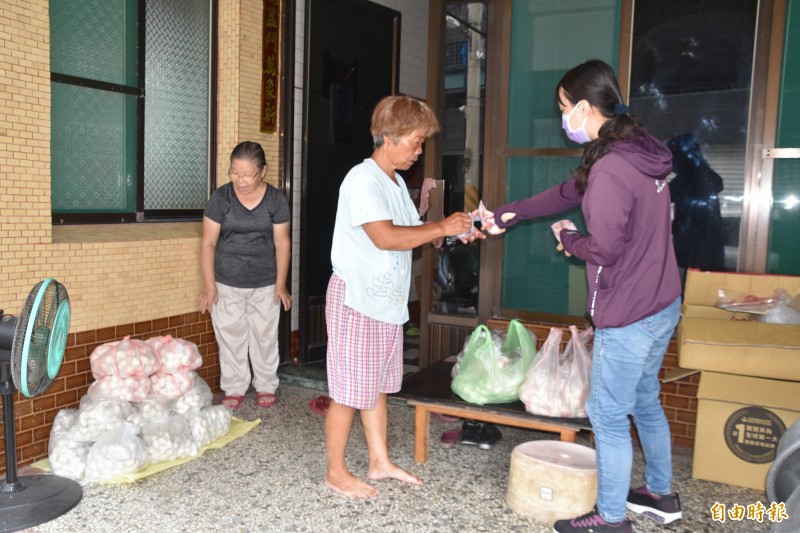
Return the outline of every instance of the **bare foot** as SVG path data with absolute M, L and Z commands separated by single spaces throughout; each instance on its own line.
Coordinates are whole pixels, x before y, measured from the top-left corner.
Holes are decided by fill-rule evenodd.
M 347 472 L 345 475 L 335 476 L 326 475 L 325 479 L 325 483 L 327 487 L 345 496 L 356 499 L 367 499 L 375 497 L 379 493 L 379 489 L 367 483 Z
M 386 479 L 395 479 L 400 481 L 405 484 L 414 485 L 422 485 L 423 482 L 417 477 L 410 473 L 402 469 L 393 463 L 389 462 L 384 465 L 377 466 L 369 468 L 367 476 L 370 480 L 376 481 Z

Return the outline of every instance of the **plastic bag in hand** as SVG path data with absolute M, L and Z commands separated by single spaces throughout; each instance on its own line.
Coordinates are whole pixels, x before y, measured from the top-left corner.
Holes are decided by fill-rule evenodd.
M 498 235 L 504 232 L 506 230 L 496 225 L 494 213 L 486 208 L 482 201 L 480 201 L 478 209 L 478 213 L 481 223 L 481 229 L 491 235 Z
M 504 230 L 495 225 L 495 221 L 494 214 L 486 208 L 482 200 L 481 199 L 477 209 L 473 210 L 470 214 L 474 225 L 466 232 L 457 235 L 458 238 L 468 238 L 475 230 L 474 223 L 480 223 L 482 230 L 491 235 L 497 235 L 504 232 Z
M 539 351 L 538 356 L 527 372 L 524 381 L 519 389 L 519 397 L 528 412 L 543 416 L 570 418 L 582 418 L 586 416 L 585 405 L 590 386 L 591 356 L 587 345 L 594 333 L 590 328 L 579 333 L 575 326 L 570 326 L 571 338 L 562 355 L 560 348 L 563 332 L 560 328 L 551 328 L 550 333 Z
M 468 341 L 457 372 L 451 383 L 452 390 L 467 402 L 481 405 L 491 403 L 506 403 L 518 400 L 518 388 L 524 379 L 526 371 L 536 356 L 536 337 L 517 321 L 513 319 L 509 324 L 508 332 L 504 341 L 496 343 L 490 330 L 484 325 L 479 325 L 473 332 Z

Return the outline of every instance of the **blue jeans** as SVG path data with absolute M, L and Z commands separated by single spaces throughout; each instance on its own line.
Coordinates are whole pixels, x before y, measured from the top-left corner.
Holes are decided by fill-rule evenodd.
M 633 416 L 645 457 L 645 482 L 651 493 L 663 495 L 672 493 L 672 463 L 670 430 L 659 398 L 660 386 L 658 375 L 667 347 L 680 316 L 680 297 L 660 312 L 624 327 L 597 329 L 594 336 L 591 387 L 586 407 L 594 431 L 597 462 L 598 490 L 597 507 L 602 518 L 609 522 L 617 522 L 626 518 L 626 499 L 630 487 L 633 456 L 629 414 Z

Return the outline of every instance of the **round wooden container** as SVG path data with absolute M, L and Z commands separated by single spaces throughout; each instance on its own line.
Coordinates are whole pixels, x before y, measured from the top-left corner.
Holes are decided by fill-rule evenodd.
M 596 502 L 597 492 L 596 459 L 594 450 L 578 444 L 558 441 L 530 441 L 516 446 L 512 453 L 508 483 L 507 504 L 512 510 L 540 521 L 547 522 L 568 518 L 573 518 L 591 510 Z

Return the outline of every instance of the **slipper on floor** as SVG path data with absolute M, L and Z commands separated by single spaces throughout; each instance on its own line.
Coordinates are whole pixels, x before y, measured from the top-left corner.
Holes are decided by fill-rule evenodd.
M 262 392 L 257 394 L 257 399 L 258 405 L 263 408 L 269 407 L 275 404 L 277 400 L 276 395 L 272 393 Z
M 220 403 L 225 406 L 232 410 L 236 410 L 241 406 L 244 401 L 244 396 L 225 396 Z
M 448 430 L 442 433 L 440 439 L 440 447 L 447 449 L 452 448 L 455 443 L 460 441 L 461 437 L 461 431 L 456 429 Z
M 323 416 L 325 416 L 330 405 L 330 397 L 323 395 L 312 400 L 309 404 L 312 410 Z
M 432 411 L 431 416 L 432 416 L 440 421 L 448 423 L 460 421 L 461 420 L 460 418 L 447 415 L 441 413 L 433 412 Z

